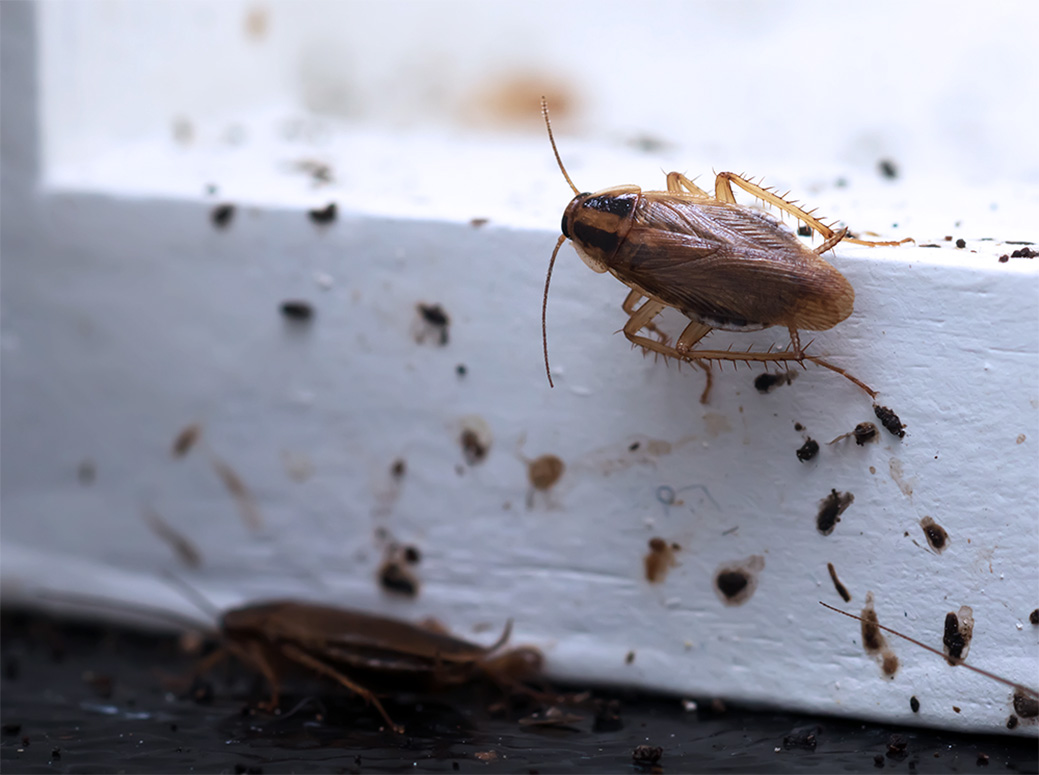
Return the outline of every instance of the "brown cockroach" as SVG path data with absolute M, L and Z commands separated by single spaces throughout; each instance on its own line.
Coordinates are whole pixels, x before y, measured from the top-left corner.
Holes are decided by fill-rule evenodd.
M 632 344 L 654 353 L 698 365 L 707 372 L 707 384 L 701 399 L 705 404 L 711 385 L 710 361 L 778 363 L 810 361 L 843 375 L 874 398 L 874 390 L 840 367 L 806 353 L 800 342 L 799 330 L 820 331 L 834 327 L 852 313 L 855 295 L 851 284 L 821 256 L 842 241 L 871 246 L 896 245 L 905 242 L 876 242 L 850 238 L 846 227 L 836 231 L 788 198 L 731 172 L 717 173 L 713 196 L 676 171 L 667 175 L 667 191 L 645 191 L 634 185 L 617 186 L 594 193 L 581 193 L 566 172 L 552 134 L 547 104 L 543 98 L 542 111 L 558 166 L 575 195 L 563 213 L 560 237 L 553 252 L 546 279 L 542 319 L 546 370 L 552 386 L 547 349 L 547 296 L 554 261 L 563 242 L 569 239 L 582 260 L 597 273 L 609 272 L 631 290 L 621 306 L 629 317 L 622 330 Z M 791 342 L 789 349 L 763 352 L 693 349 L 713 329 L 744 332 L 786 326 Z M 785 225 L 760 209 L 737 204 L 733 184 L 820 232 L 825 241 L 812 251 Z M 691 320 L 673 345 L 652 321 L 668 306 L 679 311 Z
M 174 579 L 193 602 L 217 620 L 214 634 L 221 647 L 200 661 L 193 672 L 196 676 L 207 672 L 231 655 L 264 676 L 271 695 L 260 707 L 272 711 L 279 705 L 282 677 L 293 668 L 337 683 L 375 707 L 388 726 L 399 734 L 404 729 L 392 720 L 373 690 L 362 684 L 422 690 L 442 690 L 485 677 L 505 688 L 518 689 L 522 682 L 535 678 L 541 671 L 543 656 L 537 648 L 526 646 L 503 650 L 511 634 L 512 622 L 508 620 L 500 637 L 491 646 L 482 646 L 433 629 L 359 611 L 315 603 L 286 600 L 257 602 L 219 612 L 191 587 Z M 143 606 L 124 606 L 143 615 L 176 622 L 197 632 L 198 624 L 189 618 Z M 110 603 L 86 596 L 64 593 L 44 596 L 67 603 L 74 602 L 111 607 Z

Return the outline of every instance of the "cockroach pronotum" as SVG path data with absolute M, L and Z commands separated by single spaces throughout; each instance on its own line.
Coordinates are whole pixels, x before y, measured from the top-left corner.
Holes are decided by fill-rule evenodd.
M 363 612 L 314 603 L 285 600 L 258 602 L 219 612 L 189 586 L 180 583 L 192 600 L 218 620 L 215 634 L 222 647 L 202 660 L 195 669 L 196 676 L 206 672 L 231 655 L 262 675 L 268 683 L 271 697 L 260 706 L 271 711 L 278 706 L 283 675 L 293 667 L 343 686 L 373 706 L 392 730 L 400 734 L 404 729 L 392 720 L 373 690 L 362 684 L 403 686 L 411 690 L 439 690 L 464 684 L 483 675 L 505 687 L 518 687 L 521 682 L 535 677 L 541 670 L 543 659 L 540 650 L 528 646 L 502 650 L 511 635 L 512 623 L 509 619 L 500 637 L 491 646 L 481 646 L 436 630 Z M 197 631 L 198 624 L 171 613 L 140 606 L 131 606 L 144 615 L 181 623 Z M 43 596 L 67 603 L 76 602 L 109 607 L 107 603 L 85 596 L 63 593 Z
M 579 256 L 594 272 L 609 272 L 631 289 L 621 307 L 629 316 L 622 330 L 629 341 L 647 351 L 699 365 L 708 375 L 701 401 L 706 402 L 711 386 L 710 361 L 778 363 L 810 361 L 846 377 L 874 398 L 877 392 L 840 367 L 804 352 L 798 331 L 820 331 L 832 328 L 852 314 L 855 294 L 851 284 L 821 256 L 842 241 L 871 246 L 896 245 L 909 240 L 878 242 L 849 238 L 847 227 L 836 231 L 790 199 L 732 172 L 717 173 L 713 196 L 676 171 L 667 175 L 667 191 L 645 191 L 634 185 L 617 186 L 594 193 L 581 193 L 566 172 L 552 134 L 546 101 L 542 99 L 542 110 L 557 163 L 575 196 L 563 212 L 561 234 L 551 258 L 546 280 L 542 316 L 545 363 L 550 385 L 553 381 L 548 363 L 546 318 L 548 289 L 555 258 L 564 241 L 570 239 Z M 765 352 L 693 349 L 711 330 L 754 331 L 784 325 L 792 340 L 788 349 Z M 737 204 L 733 184 L 821 233 L 824 242 L 813 250 L 805 246 L 790 229 L 761 209 Z M 673 345 L 652 321 L 667 307 L 675 308 L 691 320 Z

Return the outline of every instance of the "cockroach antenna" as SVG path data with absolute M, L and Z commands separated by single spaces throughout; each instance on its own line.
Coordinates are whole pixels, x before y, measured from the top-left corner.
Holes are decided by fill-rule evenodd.
M 566 236 L 561 236 L 558 241 L 552 254 L 547 273 L 543 301 L 542 318 L 543 340 L 543 347 L 546 372 L 550 387 L 554 387 L 550 369 L 547 344 L 547 304 L 550 282 L 555 260 L 562 243 L 566 240 Z M 541 106 L 552 148 L 559 167 L 567 182 L 577 197 L 581 194 L 572 181 L 564 166 L 557 148 L 551 126 L 548 107 L 546 98 L 542 97 Z

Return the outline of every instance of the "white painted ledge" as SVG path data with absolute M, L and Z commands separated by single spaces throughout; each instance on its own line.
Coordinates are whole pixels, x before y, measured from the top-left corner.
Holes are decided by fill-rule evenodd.
M 555 390 L 548 390 L 541 361 L 540 304 L 544 272 L 567 194 L 542 135 L 478 135 L 442 128 L 418 134 L 336 122 L 273 102 L 235 112 L 237 145 L 221 140 L 225 119 L 196 117 L 190 146 L 156 133 L 35 167 L 16 151 L 33 147 L 35 132 L 4 113 L 2 340 L 2 586 L 3 602 L 55 606 L 41 594 L 74 591 L 199 615 L 160 575 L 173 571 L 221 606 L 272 596 L 331 601 L 416 621 L 430 615 L 479 640 L 511 616 L 517 642 L 539 645 L 554 676 L 966 731 L 1007 732 L 1011 690 L 889 637 L 900 666 L 890 679 L 863 649 L 857 623 L 822 609 L 821 600 L 858 613 L 871 592 L 881 622 L 940 647 L 946 613 L 970 605 L 976 623 L 967 661 L 1034 687 L 1039 666 L 1039 631 L 1027 618 L 1039 603 L 1035 549 L 1039 531 L 1039 264 L 1027 259 L 998 260 L 1038 234 L 1039 185 L 1022 177 L 978 186 L 932 176 L 882 181 L 868 163 L 765 163 L 771 179 L 857 229 L 916 238 L 919 245 L 877 250 L 843 245 L 832 260 L 857 289 L 856 312 L 812 347 L 873 386 L 908 425 L 904 440 L 883 432 L 876 444 L 824 443 L 874 417 L 869 400 L 841 377 L 813 367 L 765 396 L 752 386 L 756 370 L 717 372 L 710 406 L 698 404 L 703 376 L 638 357 L 621 336 L 623 286 L 588 271 L 566 247 L 557 266 L 548 313 Z M 662 169 L 710 170 L 702 148 L 643 153 L 608 137 L 591 143 L 562 135 L 562 151 L 578 184 L 593 189 L 628 181 L 659 188 Z M 376 580 L 389 540 L 420 549 L 416 598 L 388 594 Z M 755 558 L 757 587 L 742 606 L 724 606 L 712 582 L 719 568 Z M 232 465 L 254 496 L 264 527 L 252 530 L 212 470 L 209 452 Z M 149 508 L 190 539 L 203 556 L 199 568 L 187 568 L 145 522 Z M 653 537 L 680 545 L 667 578 L 649 584 L 643 562 Z M 532 491 L 527 464 L 545 453 L 565 462 L 563 477 L 547 492 Z M 815 527 L 820 502 L 834 488 L 855 498 L 828 537 Z M 439 303 L 450 318 L 448 341 L 424 335 L 418 303 Z M 175 433 L 192 421 L 202 423 L 205 444 L 180 461 L 169 454 Z M 278 311 L 285 299 L 308 299 L 317 313 L 310 326 L 289 326 Z M 329 161 L 335 182 L 317 187 L 294 162 Z M 459 437 L 473 427 L 488 448 L 483 461 L 467 462 Z M 944 552 L 930 550 L 920 525 L 929 516 L 950 535 Z M 333 200 L 340 209 L 334 224 L 316 226 L 305 211 Z M 718 344 L 772 344 L 775 331 L 739 336 L 711 335 Z M 4 102 L 28 82 L 4 60 Z M 803 464 L 794 454 L 807 435 L 823 443 L 818 458 Z M 212 209 L 223 202 L 237 207 L 226 229 L 212 225 Z M 839 599 L 826 565 L 831 562 L 853 600 Z M 293 125 L 320 129 L 309 141 L 284 130 Z M 1036 719 L 1022 719 L 1014 734 L 1036 735 Z M 13 18 L 4 4 L 5 58 Z

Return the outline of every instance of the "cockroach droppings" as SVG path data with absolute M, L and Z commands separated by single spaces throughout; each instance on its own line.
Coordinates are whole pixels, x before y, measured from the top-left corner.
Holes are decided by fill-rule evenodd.
M 414 575 L 395 559 L 390 559 L 383 563 L 378 572 L 378 576 L 381 587 L 388 592 L 409 597 L 417 596 L 419 588 L 418 582 Z
M 636 656 L 636 652 L 632 650 L 627 653 L 625 657 L 625 664 L 632 664 L 635 660 Z
M 1013 699 L 1013 706 L 1017 715 L 1023 718 L 1036 718 L 1039 714 L 1039 701 L 1034 697 L 1030 697 L 1020 692 L 1015 692 Z
M 223 229 L 229 226 L 235 214 L 235 206 L 232 204 L 224 203 L 214 207 L 211 212 L 211 220 L 214 226 L 219 229 Z
M 449 334 L 450 318 L 444 309 L 438 304 L 432 304 L 418 303 L 417 308 L 423 328 L 416 338 L 419 343 L 424 342 L 428 335 L 432 334 L 441 348 L 449 343 Z
M 177 458 L 184 457 L 194 446 L 202 435 L 202 425 L 195 423 L 186 426 L 178 433 L 173 442 L 172 447 L 172 455 Z
M 632 761 L 641 765 L 654 765 L 658 763 L 662 757 L 663 752 L 663 748 L 659 746 L 640 745 L 635 747 L 632 753 Z
M 844 601 L 848 603 L 851 599 L 851 595 L 838 577 L 833 563 L 827 563 L 827 568 L 832 581 L 837 592 Z
M 1039 608 L 1032 610 L 1029 616 L 1029 620 L 1032 625 L 1039 626 Z
M 1016 715 L 1011 714 L 1008 719 L 1006 723 L 1006 727 L 1009 731 L 1015 729 L 1018 725 L 1019 721 Z
M 929 516 L 925 516 L 920 520 L 920 524 L 929 545 L 937 554 L 943 552 L 948 543 L 948 534 L 946 530 L 938 524 Z
M 817 530 L 826 537 L 832 533 L 836 525 L 840 520 L 840 515 L 854 502 L 854 496 L 851 492 L 839 493 L 836 489 L 832 489 L 830 494 L 820 502 L 817 517 Z
M 899 173 L 897 166 L 891 159 L 881 159 L 878 163 L 878 170 L 883 177 L 890 179 L 894 179 L 898 177 Z
M 757 376 L 754 381 L 755 388 L 762 394 L 767 394 L 779 386 L 791 384 L 796 375 L 792 370 L 778 373 L 765 372 Z
M 403 459 L 396 459 L 391 466 L 390 471 L 392 477 L 397 480 L 403 478 L 407 470 L 406 461 Z
M 820 447 L 817 441 L 810 438 L 807 438 L 801 447 L 797 449 L 795 453 L 798 459 L 802 462 L 806 462 L 813 459 L 818 454 Z
M 871 422 L 864 422 L 857 425 L 853 432 L 856 444 L 859 446 L 863 446 L 868 442 L 876 440 L 878 433 L 876 425 Z
M 920 703 L 917 697 L 915 695 L 910 697 L 910 707 L 913 713 L 918 713 L 920 708 Z
M 716 572 L 714 578 L 714 589 L 724 604 L 731 606 L 741 605 L 751 598 L 756 588 L 758 574 L 765 566 L 765 559 L 760 555 L 753 555 L 740 562 L 723 565 Z
M 306 323 L 311 321 L 315 314 L 314 308 L 309 302 L 302 300 L 286 300 L 280 306 L 280 311 L 284 318 L 294 323 Z
M 958 239 L 957 239 L 955 244 L 958 249 L 962 249 L 966 247 L 966 242 L 964 239 L 960 238 Z
M 880 420 L 882 425 L 886 429 L 892 434 L 900 438 L 904 438 L 905 434 L 905 426 L 901 421 L 897 414 L 889 408 L 874 403 L 874 410 L 876 417 Z
M 313 223 L 320 224 L 328 224 L 334 222 L 337 217 L 337 206 L 334 202 L 330 202 L 325 207 L 312 209 L 308 211 L 308 216 Z

